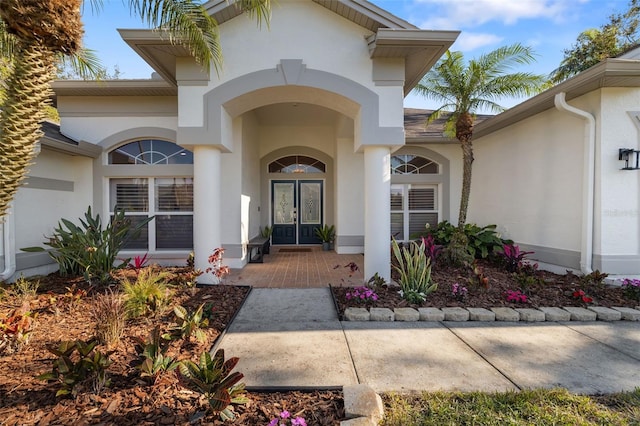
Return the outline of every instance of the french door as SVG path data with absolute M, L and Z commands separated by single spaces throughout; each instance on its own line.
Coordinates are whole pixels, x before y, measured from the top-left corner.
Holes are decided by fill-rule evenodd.
M 271 206 L 273 230 L 272 237 L 272 244 L 319 244 L 322 242 L 315 236 L 315 229 L 323 226 L 323 180 L 274 180 L 271 184 Z

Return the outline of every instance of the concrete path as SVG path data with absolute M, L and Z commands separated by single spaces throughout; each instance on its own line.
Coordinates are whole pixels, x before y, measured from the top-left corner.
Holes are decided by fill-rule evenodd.
M 331 387 L 357 383 L 369 384 L 376 392 L 426 390 L 497 391 L 536 388 L 564 387 L 573 392 L 593 394 L 632 390 L 640 385 L 640 322 L 619 321 L 615 322 L 518 323 L 488 322 L 339 322 L 328 287 L 323 289 L 253 289 L 247 301 L 219 344 L 229 356 L 240 356 L 237 370 L 245 373 L 245 383 L 250 387 Z

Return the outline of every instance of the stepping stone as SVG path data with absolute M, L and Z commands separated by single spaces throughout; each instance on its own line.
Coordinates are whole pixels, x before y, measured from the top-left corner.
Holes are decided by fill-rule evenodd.
M 620 312 L 622 320 L 635 321 L 640 321 L 640 310 L 624 307 L 613 307 L 611 308 Z
M 445 317 L 445 321 L 455 321 L 457 322 L 468 321 L 469 317 L 469 312 L 465 309 L 458 307 L 446 307 L 441 309 Z
M 561 308 L 555 307 L 540 307 L 539 310 L 544 312 L 546 321 L 558 322 L 563 321 L 571 321 L 571 314 L 567 311 Z
M 504 307 L 498 307 L 489 309 L 495 314 L 495 321 L 503 321 L 516 322 L 520 320 L 520 314 L 512 308 Z
M 394 312 L 387 308 L 370 308 L 370 321 L 383 321 L 385 322 L 394 321 Z
M 420 318 L 419 317 L 420 321 L 444 321 L 445 316 L 443 312 L 437 308 L 429 307 L 427 308 L 419 308 L 418 310 Z
M 597 317 L 596 312 L 580 307 L 563 307 L 563 309 L 567 310 L 570 314 L 571 321 L 596 321 Z
M 344 316 L 347 321 L 370 321 L 370 313 L 364 308 L 358 308 L 350 307 L 345 309 Z
M 496 317 L 495 313 L 489 310 L 482 308 L 466 308 L 469 312 L 469 319 L 472 321 L 495 321 L 495 317 Z
M 586 308 L 590 310 L 597 314 L 597 319 L 603 321 L 617 321 L 621 319 L 621 312 L 605 307 L 594 306 Z
M 395 321 L 408 321 L 412 322 L 415 321 L 419 321 L 420 317 L 419 312 L 412 308 L 408 308 L 394 308 L 395 317 Z
M 515 311 L 520 314 L 520 321 L 529 322 L 544 322 L 546 317 L 545 318 L 545 313 L 539 310 L 531 308 L 515 308 Z

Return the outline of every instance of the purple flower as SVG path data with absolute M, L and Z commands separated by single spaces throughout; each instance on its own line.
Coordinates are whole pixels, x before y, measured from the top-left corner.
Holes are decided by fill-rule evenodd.
M 293 419 L 291 423 L 292 425 L 303 426 L 307 426 L 307 424 L 304 418 L 300 417 L 297 417 Z
M 268 425 L 269 426 L 277 426 L 278 424 L 278 420 L 279 419 L 276 418 L 272 419 Z
M 283 410 L 280 414 L 280 417 L 284 419 L 289 418 L 290 418 L 290 414 L 287 410 Z

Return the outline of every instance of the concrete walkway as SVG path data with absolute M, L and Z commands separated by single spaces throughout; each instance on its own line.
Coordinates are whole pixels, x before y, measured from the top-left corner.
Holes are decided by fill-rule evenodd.
M 339 322 L 329 288 L 310 289 L 253 289 L 247 301 L 219 344 L 228 355 L 241 357 L 236 371 L 244 372 L 247 387 L 331 387 L 360 383 L 369 385 L 378 392 L 391 391 L 441 390 L 454 391 L 497 391 L 537 388 L 563 387 L 573 392 L 590 394 L 628 391 L 640 386 L 640 322 L 621 321 L 609 322 L 525 323 L 484 322 Z

